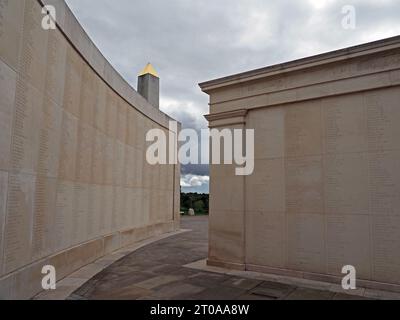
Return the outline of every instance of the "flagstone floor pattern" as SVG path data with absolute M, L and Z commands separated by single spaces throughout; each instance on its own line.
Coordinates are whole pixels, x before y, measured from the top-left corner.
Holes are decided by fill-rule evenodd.
M 270 281 L 265 281 L 225 274 L 204 271 L 183 267 L 186 265 L 206 258 L 208 247 L 208 217 L 182 217 L 182 228 L 193 230 L 154 243 L 142 248 L 123 258 L 106 268 L 69 296 L 69 300 L 194 300 L 314 300 L 325 300 L 336 299 L 343 300 L 366 299 L 352 295 L 308 288 Z

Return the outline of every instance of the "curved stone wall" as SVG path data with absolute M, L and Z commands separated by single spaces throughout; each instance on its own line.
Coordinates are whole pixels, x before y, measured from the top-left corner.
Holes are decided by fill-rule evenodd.
M 167 134 L 169 118 L 151 105 L 125 82 L 100 53 L 81 27 L 63 0 L 55 1 L 19 0 L 0 0 L 0 226 L 0 298 L 29 298 L 41 290 L 42 267 L 49 264 L 55 266 L 58 280 L 104 255 L 136 241 L 179 228 L 179 166 L 149 166 L 145 159 L 145 133 L 152 128 L 163 129 Z M 43 16 L 41 12 L 43 4 L 55 5 L 57 17 L 57 29 L 45 31 L 41 25 Z

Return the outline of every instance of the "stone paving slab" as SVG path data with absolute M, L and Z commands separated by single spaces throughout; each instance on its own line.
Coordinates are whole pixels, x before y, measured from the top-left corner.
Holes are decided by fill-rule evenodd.
M 304 288 L 296 288 L 295 290 L 286 297 L 285 296 L 285 300 L 331 300 L 335 297 L 335 293 L 328 291 Z
M 199 293 L 204 291 L 204 287 L 199 286 L 180 282 L 175 283 L 163 286 L 154 292 L 152 296 L 156 298 L 156 299 L 160 299 L 165 300 L 163 299 L 172 300 L 170 299 L 179 300 L 185 300 L 195 296 Z
M 152 289 L 163 286 L 164 285 L 179 281 L 179 280 L 183 280 L 185 278 L 183 276 L 163 275 L 165 276 L 160 276 L 156 277 L 137 283 L 136 286 L 147 289 Z
M 377 300 L 400 300 L 400 293 L 390 292 L 378 290 L 366 289 L 364 295 L 365 297 Z
M 274 282 L 263 282 L 258 286 L 249 292 L 254 295 L 263 296 L 274 299 L 283 299 L 287 297 L 288 295 L 296 290 L 296 287 L 280 283 Z
M 318 290 L 321 291 L 326 291 L 332 293 L 328 295 L 328 299 L 341 300 L 400 300 L 400 294 L 393 292 L 375 290 L 371 289 L 359 288 L 355 290 L 351 290 L 347 291 L 343 290 L 341 286 L 334 284 L 312 280 L 296 278 L 270 274 L 265 274 L 257 272 L 231 270 L 207 265 L 207 259 L 204 259 L 185 265 L 185 267 L 200 271 L 217 273 L 229 276 L 240 277 L 259 280 L 262 281 L 279 283 L 301 288 Z M 304 297 L 312 300 L 313 297 L 308 295 L 306 291 Z
M 95 291 L 91 293 L 91 298 L 97 300 L 135 300 L 145 296 L 151 295 L 152 291 L 132 285 L 133 286 L 127 286 L 120 288 L 115 288 L 114 290 L 100 291 Z
M 225 282 L 230 281 L 231 277 L 229 276 L 223 275 L 210 273 L 198 272 L 197 274 L 190 276 L 187 277 L 185 281 L 186 282 L 194 285 L 198 285 L 203 287 L 204 288 L 213 288 L 221 286 L 225 283 L 225 286 L 229 286 L 229 284 Z
M 338 293 L 334 296 L 333 300 L 342 300 L 340 301 L 347 300 L 374 300 L 376 299 L 372 299 L 362 296 L 351 295 L 349 294 Z
M 57 290 L 45 291 L 35 296 L 33 300 L 67 300 L 72 294 L 83 286 L 93 287 L 93 283 L 88 283 L 88 281 L 92 279 L 107 267 L 112 266 L 119 260 L 125 257 L 126 255 L 136 251 L 152 243 L 174 236 L 191 231 L 187 229 L 182 229 L 175 232 L 153 237 L 128 246 L 109 254 L 86 266 L 58 282 L 57 283 Z M 136 271 L 141 270 L 138 267 Z M 73 296 L 76 298 L 79 296 L 75 295 Z
M 246 294 L 247 290 L 242 289 L 223 286 L 219 286 L 212 288 L 208 288 L 204 290 L 198 294 L 192 297 L 190 297 L 194 300 L 209 300 L 213 301 L 218 300 L 238 300 L 240 296 L 242 296 Z
M 379 292 L 372 290 L 359 289 L 353 292 L 344 292 L 339 286 L 321 282 L 253 272 L 229 270 L 221 268 L 206 266 L 206 261 L 208 246 L 208 217 L 183 217 L 182 222 L 183 227 L 192 231 L 164 238 L 159 241 L 137 246 L 130 254 L 125 247 L 124 254 L 128 254 L 117 259 L 106 257 L 101 259 L 93 265 L 81 270 L 75 274 L 76 278 L 67 279 L 57 294 L 57 298 L 62 298 L 67 293 L 69 300 L 170 300 L 295 300 L 350 300 L 396 298 L 400 298 L 394 293 Z M 50 296 L 43 295 L 42 298 L 49 298 Z M 83 279 L 87 281 L 82 284 Z
M 254 294 L 246 293 L 246 294 L 239 296 L 237 300 L 252 301 L 266 300 L 267 301 L 275 300 L 277 299 L 265 296 L 262 296 Z
M 263 283 L 262 282 L 262 281 L 251 279 L 242 278 L 238 278 L 234 277 L 222 283 L 223 286 L 231 287 L 236 288 L 247 290 L 249 290 L 253 289 Z

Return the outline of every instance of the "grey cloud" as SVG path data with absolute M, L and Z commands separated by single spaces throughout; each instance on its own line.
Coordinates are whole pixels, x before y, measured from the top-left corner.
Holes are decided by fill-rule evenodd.
M 220 0 L 216 1 L 206 0 L 189 1 L 185 0 L 147 0 L 66 0 L 88 33 L 106 57 L 123 76 L 135 87 L 137 74 L 148 61 L 152 62 L 160 75 L 161 79 L 162 110 L 181 121 L 184 127 L 192 127 L 198 130 L 208 125 L 202 116 L 208 112 L 208 97 L 199 90 L 197 83 L 210 79 L 345 47 L 400 34 L 400 0 L 304 0 L 300 1 L 284 0 Z M 357 30 L 344 30 L 341 25 L 342 15 L 341 10 L 344 5 L 354 5 L 357 11 Z
M 208 176 L 209 174 L 209 165 L 194 165 L 190 164 L 188 165 L 182 166 L 182 174 L 190 174 L 202 176 Z
M 387 0 L 380 1 L 364 0 L 351 1 L 345 0 L 332 1 L 326 0 L 301 1 L 283 0 L 271 1 L 251 0 L 245 1 L 233 0 L 221 0 L 217 1 L 203 0 L 192 1 L 182 0 L 157 1 L 107 0 L 67 0 L 88 32 L 105 55 L 132 85 L 136 85 L 136 75 L 148 60 L 153 63 L 162 77 L 162 97 L 183 101 L 191 101 L 198 105 L 199 110 L 198 119 L 207 109 L 207 97 L 197 88 L 197 83 L 205 80 L 293 59 L 378 38 L 380 28 L 387 31 L 380 31 L 384 37 L 399 32 L 400 2 Z M 350 3 L 357 8 L 358 28 L 354 31 L 343 30 L 341 26 L 341 7 Z M 312 5 L 318 2 L 327 4 L 318 8 Z

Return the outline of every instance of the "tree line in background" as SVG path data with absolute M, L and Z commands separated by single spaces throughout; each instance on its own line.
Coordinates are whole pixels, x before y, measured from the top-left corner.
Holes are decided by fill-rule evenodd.
M 185 215 L 189 214 L 188 213 L 188 212 L 191 208 L 194 209 L 196 215 L 208 215 L 209 213 L 209 195 L 207 194 L 191 193 L 181 193 L 181 211 Z

